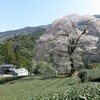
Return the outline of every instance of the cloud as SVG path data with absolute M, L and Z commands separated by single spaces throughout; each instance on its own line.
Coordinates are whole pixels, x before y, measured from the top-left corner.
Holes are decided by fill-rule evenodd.
M 89 14 L 100 14 L 100 0 L 91 0 L 90 5 L 88 10 Z

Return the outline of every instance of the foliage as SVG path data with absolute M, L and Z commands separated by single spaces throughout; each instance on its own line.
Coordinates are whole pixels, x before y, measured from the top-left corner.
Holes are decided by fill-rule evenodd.
M 81 82 L 90 81 L 98 79 L 100 79 L 100 69 L 83 69 L 85 70 L 80 70 L 78 76 L 79 74 L 79 78 L 81 79 Z
M 93 80 L 100 79 L 100 69 L 91 69 L 87 70 L 88 72 L 88 76 L 89 80 Z
M 16 76 L 12 77 L 5 77 L 0 79 L 0 84 L 2 84 L 13 81 L 14 80 L 15 80 L 25 77 L 23 76 Z
M 100 63 L 90 63 L 92 64 L 88 64 L 88 68 L 91 69 L 100 68 Z
M 39 94 L 38 96 L 34 97 L 34 100 L 38 100 L 36 99 L 41 100 L 99 100 L 100 98 L 100 93 L 99 95 L 100 90 L 99 89 L 100 85 L 96 84 L 89 84 L 91 85 L 87 84 L 83 84 L 85 85 L 74 85 L 76 86 L 69 87 L 65 90 L 59 90 L 56 92 L 50 92 L 48 93 L 44 96 Z
M 78 71 L 81 70 L 85 69 L 85 66 L 81 64 L 77 65 L 76 67 Z
M 34 55 L 35 49 L 35 40 L 30 36 L 32 35 L 17 35 L 19 36 L 14 36 L 14 38 L 10 38 L 4 41 L 2 45 L 1 43 L 0 50 L 0 55 L 2 58 L 0 60 L 1 63 L 5 63 L 9 64 L 7 63 L 11 63 L 18 66 L 17 67 L 17 68 L 21 67 L 25 67 L 26 69 L 31 70 L 32 59 Z
M 80 71 L 79 71 L 78 75 L 81 80 L 81 82 L 84 82 L 88 80 L 87 71 L 86 70 L 82 70 Z
M 15 63 L 15 59 L 16 59 L 14 55 L 14 52 L 10 41 L 6 41 L 2 46 L 1 50 L 1 54 L 3 57 L 3 61 L 5 61 L 7 63 L 11 63 L 12 61 L 13 65 Z
M 14 37 L 4 40 L 3 43 L 0 44 L 0 64 L 7 63 L 11 63 L 17 65 L 17 68 L 24 67 L 28 69 L 30 72 L 32 69 L 33 63 L 32 61 L 35 54 L 36 48 L 35 49 L 36 42 L 34 42 L 38 39 L 39 39 L 40 36 L 44 34 L 42 33 L 44 33 L 46 29 L 45 28 L 42 28 L 38 29 L 34 32 L 32 34 L 24 35 L 14 35 Z
M 39 29 L 32 33 L 34 34 L 31 34 L 31 38 L 32 36 L 35 40 L 39 39 L 40 36 L 44 34 L 42 33 L 44 33 L 46 29 L 44 28 L 40 29 Z
M 35 79 L 35 77 L 33 80 L 27 77 L 24 78 L 21 78 L 21 79 L 17 81 L 13 81 L 13 84 L 10 84 L 0 85 L 0 91 L 1 89 L 0 94 L 1 94 L 0 97 L 1 100 L 100 100 L 100 83 L 86 83 L 71 85 L 68 84 L 72 82 L 70 81 L 75 79 L 73 78 L 60 78 L 52 79 L 48 79 L 44 81 L 44 80 Z
M 54 67 L 53 69 L 52 64 L 44 61 L 42 61 L 38 62 L 38 64 L 36 66 L 36 68 L 34 68 L 34 73 L 37 74 L 41 74 L 45 76 L 43 77 L 48 77 L 52 75 L 54 72 Z

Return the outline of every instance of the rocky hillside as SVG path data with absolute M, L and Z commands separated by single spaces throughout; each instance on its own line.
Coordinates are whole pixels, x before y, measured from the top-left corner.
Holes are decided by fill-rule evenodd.
M 18 34 L 22 35 L 31 34 L 36 31 L 42 29 L 46 29 L 52 26 L 51 25 L 50 23 L 49 25 L 45 25 L 34 27 L 26 27 L 21 29 L 8 31 L 4 32 L 0 32 L 0 41 L 2 41 L 7 38 L 12 37 L 15 35 L 20 35 Z
M 58 19 L 52 23 L 52 27 L 48 28 L 46 32 L 43 36 L 42 35 L 38 41 L 37 39 L 37 50 L 35 59 L 37 60 L 41 60 L 53 62 L 58 68 L 61 71 L 65 71 L 66 68 L 69 68 L 70 64 L 68 51 L 68 47 L 70 43 L 69 41 L 73 39 L 76 40 L 81 34 L 86 29 L 87 29 L 84 35 L 81 37 L 77 47 L 73 55 L 74 60 L 75 58 L 76 66 L 77 66 L 81 64 L 82 65 L 90 63 L 99 62 L 100 62 L 100 19 L 95 17 L 96 16 L 80 16 L 76 14 L 70 14 L 72 15 L 68 15 L 62 18 Z

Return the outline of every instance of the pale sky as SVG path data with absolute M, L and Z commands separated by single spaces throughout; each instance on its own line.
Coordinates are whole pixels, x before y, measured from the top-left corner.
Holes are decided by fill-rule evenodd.
M 89 11 L 88 9 L 89 14 L 100 14 L 100 0 L 90 0 L 91 2 L 89 6 Z
M 100 0 L 0 0 L 0 32 L 9 30 L 13 30 L 23 28 L 27 26 L 31 26 L 32 27 L 40 25 L 43 25 L 51 23 L 55 20 L 64 16 L 68 14 L 76 13 L 80 15 L 89 15 L 100 14 Z

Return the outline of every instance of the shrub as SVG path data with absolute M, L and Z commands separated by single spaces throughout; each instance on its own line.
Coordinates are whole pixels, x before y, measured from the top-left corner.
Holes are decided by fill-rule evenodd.
M 19 79 L 24 77 L 26 76 L 15 76 L 11 77 L 8 77 L 0 79 L 0 84 L 4 84 L 4 83 L 8 82 Z
M 85 66 L 81 64 L 77 66 L 77 69 L 78 71 L 84 69 L 85 67 Z
M 92 63 L 88 65 L 88 68 L 91 69 L 100 68 L 100 63 Z
M 80 72 L 79 70 L 78 76 L 81 80 L 82 83 L 86 82 L 88 80 L 87 71 L 85 70 L 81 70 Z
M 54 67 L 53 69 L 52 64 L 44 61 L 41 61 L 40 63 L 39 61 L 35 69 L 34 70 L 34 74 L 41 74 L 45 76 L 46 77 L 47 77 L 51 76 L 54 72 Z
M 37 66 L 33 69 L 33 72 L 35 75 L 40 74 L 39 70 L 40 66 L 39 65 L 35 65 Z
M 81 80 L 81 82 L 90 81 L 99 81 L 100 77 L 100 69 L 88 69 L 86 70 L 85 68 L 84 70 L 80 70 L 78 74 L 78 76 Z
M 100 79 L 100 69 L 91 69 L 87 70 L 88 72 L 88 76 L 90 80 L 90 81 Z

